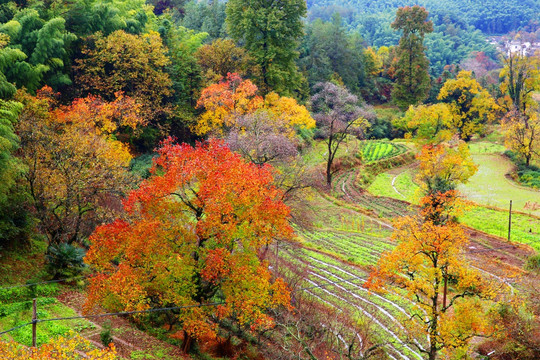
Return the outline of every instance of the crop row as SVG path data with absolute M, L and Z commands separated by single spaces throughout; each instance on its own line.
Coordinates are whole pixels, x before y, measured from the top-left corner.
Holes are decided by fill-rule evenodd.
M 330 232 L 315 231 L 317 232 L 307 232 L 302 235 L 318 248 L 327 250 L 336 253 L 345 260 L 357 263 L 361 265 L 368 265 L 375 264 L 378 260 L 382 252 L 393 249 L 394 245 L 384 238 L 369 237 L 362 233 L 354 234 L 345 234 Z
M 404 359 L 419 358 L 422 357 L 409 346 L 404 344 L 405 334 L 405 329 L 402 323 L 403 319 L 409 317 L 410 311 L 408 305 L 404 300 L 396 302 L 380 295 L 373 293 L 362 287 L 362 285 L 366 278 L 366 274 L 358 269 L 340 263 L 333 259 L 325 258 L 320 254 L 306 250 L 292 252 L 287 250 L 281 253 L 283 260 L 290 263 L 291 268 L 304 269 L 304 283 L 307 291 L 316 300 L 339 309 L 348 309 L 369 319 L 376 327 L 380 336 L 390 340 L 390 352 Z
M 389 142 L 377 141 L 370 141 L 365 144 L 362 149 L 362 158 L 365 163 L 369 163 L 377 161 L 383 159 L 391 157 L 396 156 L 408 150 L 404 145 L 400 144 L 394 144 Z

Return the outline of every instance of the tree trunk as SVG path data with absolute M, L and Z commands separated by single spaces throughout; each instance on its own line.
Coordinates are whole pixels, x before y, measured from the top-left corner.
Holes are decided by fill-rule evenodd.
M 330 186 L 332 181 L 332 174 L 331 170 L 333 162 L 334 157 L 332 153 L 332 136 L 333 136 L 332 132 L 333 130 L 331 126 L 331 133 L 328 142 L 328 156 L 326 173 L 326 177 L 327 185 Z
M 191 349 L 194 341 L 195 339 L 185 331 L 184 332 L 184 338 L 182 346 L 182 351 L 187 354 Z

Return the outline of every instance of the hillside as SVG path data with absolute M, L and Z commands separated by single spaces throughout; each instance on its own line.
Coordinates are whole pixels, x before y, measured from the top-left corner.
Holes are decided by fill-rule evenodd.
M 456 0 L 443 1 L 439 0 L 420 0 L 416 1 L 406 0 L 346 0 L 342 1 L 324 0 L 307 0 L 310 18 L 328 18 L 334 12 L 339 12 L 352 27 L 361 22 L 366 15 L 394 12 L 397 7 L 403 6 L 422 5 L 432 14 L 440 14 L 465 25 L 471 25 L 487 34 L 501 34 L 509 32 L 530 24 L 537 23 L 540 15 L 540 5 L 538 1 L 530 0 L 521 1 L 517 0 L 500 1 L 492 0 L 481 1 L 477 0 L 470 0 L 466 1 Z

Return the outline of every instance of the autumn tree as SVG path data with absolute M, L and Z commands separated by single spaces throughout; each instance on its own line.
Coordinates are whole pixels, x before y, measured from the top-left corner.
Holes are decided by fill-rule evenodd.
M 331 185 L 334 169 L 332 168 L 337 151 L 344 140 L 350 135 L 363 136 L 367 123 L 365 119 L 361 118 L 361 110 L 358 97 L 352 94 L 344 87 L 328 82 L 324 83 L 318 83 L 314 88 L 315 94 L 312 98 L 312 108 L 317 125 L 321 130 L 325 139 L 327 147 L 326 174 L 326 181 L 328 185 Z
M 430 87 L 429 64 L 423 44 L 425 34 L 433 32 L 433 22 L 427 21 L 428 13 L 424 8 L 416 5 L 412 7 L 402 7 L 397 10 L 395 21 L 391 25 L 393 29 L 402 31 L 402 35 L 397 50 L 397 63 L 395 67 L 395 74 L 396 80 L 392 94 L 395 103 L 402 108 L 406 108 L 410 105 L 416 105 L 421 102 L 427 97 Z
M 501 85 L 501 90 L 504 94 L 508 94 L 511 99 L 514 109 L 520 112 L 525 113 L 530 105 L 534 106 L 535 104 L 531 97 L 532 93 L 540 88 L 540 60 L 538 55 L 529 57 L 519 52 L 513 52 L 509 51 L 507 55 L 503 57 L 504 66 L 499 75 L 502 80 Z
M 453 139 L 444 143 L 424 145 L 417 156 L 419 163 L 419 170 L 415 179 L 420 183 L 420 189 L 423 196 L 421 202 L 421 206 L 425 213 L 426 219 L 437 224 L 442 224 L 447 222 L 454 212 L 459 212 L 462 207 L 467 203 L 461 200 L 456 188 L 461 183 L 466 183 L 470 177 L 476 173 L 478 167 L 474 164 L 467 145 L 464 141 Z
M 235 117 L 252 112 L 261 107 L 263 101 L 261 96 L 257 94 L 258 88 L 249 80 L 244 80 L 237 74 L 228 74 L 227 78 L 218 83 L 209 86 L 203 90 L 196 106 L 205 110 L 194 127 L 194 131 L 199 135 L 203 135 L 209 132 L 214 132 L 221 133 L 223 129 L 233 125 Z
M 490 284 L 483 280 L 479 273 L 469 266 L 464 253 L 468 240 L 463 229 L 455 220 L 464 208 L 455 189 L 458 184 L 467 180 L 477 170 L 467 154 L 467 145 L 461 141 L 455 149 L 445 144 L 425 146 L 419 156 L 420 170 L 417 179 L 422 182 L 425 195 L 421 200 L 421 211 L 416 215 L 397 219 L 394 225 L 396 229 L 391 237 L 398 243 L 392 251 L 383 254 L 366 285 L 376 291 L 395 291 L 396 287 L 404 290 L 406 295 L 414 305 L 411 316 L 407 321 L 406 326 L 409 343 L 415 346 L 431 360 L 435 360 L 441 351 L 451 352 L 466 348 L 470 339 L 490 332 L 482 299 L 493 296 Z M 427 335 L 427 343 L 421 340 Z
M 47 235 L 50 246 L 66 243 L 77 243 L 88 236 L 97 224 L 115 214 L 114 198 L 123 194 L 132 183 L 133 178 L 127 171 L 131 156 L 126 146 L 114 138 L 116 122 L 115 116 L 130 119 L 128 123 L 119 122 L 127 126 L 135 126 L 137 116 L 119 112 L 136 110 L 130 107 L 122 108 L 123 100 L 110 104 L 98 104 L 96 99 L 77 100 L 70 106 L 52 110 L 53 100 L 49 88 L 39 93 L 37 98 L 20 93 L 18 98 L 25 104 L 18 121 L 17 130 L 21 139 L 21 159 L 28 169 L 25 173 L 28 188 L 41 231 Z
M 143 105 L 143 116 L 150 120 L 155 120 L 169 113 L 170 109 L 166 103 L 166 98 L 172 95 L 172 82 L 169 76 L 165 71 L 170 62 L 165 48 L 158 33 L 152 32 L 142 35 L 134 35 L 118 30 L 105 37 L 98 33 L 87 40 L 82 52 L 83 57 L 78 59 L 75 67 L 77 83 L 85 94 L 99 95 L 107 101 L 113 101 L 116 92 L 121 91 Z
M 227 77 L 228 73 L 236 73 L 241 77 L 246 75 L 248 70 L 250 59 L 245 49 L 238 47 L 231 39 L 216 39 L 210 44 L 204 45 L 198 49 L 195 55 L 199 64 L 203 71 L 203 75 L 207 84 L 216 83 Z
M 278 160 L 284 160 L 296 156 L 298 152 L 294 137 L 290 137 L 286 124 L 282 124 L 282 119 L 273 115 L 266 110 L 260 110 L 254 113 L 243 115 L 236 119 L 234 127 L 231 128 L 224 138 L 226 143 L 230 146 L 231 150 L 238 152 L 245 158 L 256 164 L 262 164 L 272 162 Z
M 506 114 L 501 123 L 505 136 L 505 145 L 525 161 L 526 167 L 530 166 L 533 159 L 540 157 L 540 113 L 538 109 L 534 110 L 530 109 L 525 112 L 514 109 Z
M 498 84 L 497 71 L 498 65 L 488 56 L 484 52 L 480 51 L 471 53 L 470 57 L 462 61 L 460 65 L 463 70 L 471 71 L 477 80 L 479 80 L 482 86 L 486 87 L 489 84 Z
M 450 220 L 442 225 L 429 220 L 424 214 L 414 217 L 401 218 L 395 221 L 395 230 L 391 238 L 398 244 L 391 252 L 383 254 L 366 285 L 376 291 L 394 291 L 395 287 L 402 289 L 414 305 L 410 316 L 405 325 L 410 344 L 414 345 L 431 360 L 436 359 L 439 352 L 444 349 L 448 351 L 466 347 L 470 339 L 487 331 L 487 325 L 481 297 L 486 296 L 489 290 L 477 271 L 469 267 L 464 255 L 464 249 L 467 243 L 467 238 L 461 226 Z M 420 341 L 428 335 L 428 342 Z M 452 284 L 448 285 L 448 280 L 452 278 Z
M 468 146 L 465 142 L 458 140 L 432 145 L 424 145 L 416 158 L 420 161 L 417 176 L 417 180 L 420 182 L 424 195 L 443 193 L 450 190 L 455 190 L 458 184 L 467 182 L 470 177 L 476 173 L 477 167 L 473 161 L 469 151 Z
M 480 85 L 472 76 L 471 71 L 460 71 L 455 79 L 448 79 L 444 84 L 439 93 L 437 99 L 447 104 L 452 114 L 452 120 L 448 127 L 457 134 L 462 140 L 469 141 L 473 135 L 482 133 L 485 124 L 493 121 L 495 117 L 495 112 L 498 107 L 491 95 L 484 89 Z
M 217 320 L 227 318 L 252 329 L 266 329 L 272 325 L 272 320 L 265 312 L 266 308 L 289 304 L 289 293 L 282 279 L 273 280 L 260 251 L 276 237 L 290 237 L 292 230 L 288 223 L 289 210 L 279 199 L 282 193 L 272 185 L 270 166 L 260 166 L 247 162 L 217 139 L 193 147 L 186 145 L 176 145 L 169 141 L 164 143 L 154 164 L 151 177 L 129 195 L 123 205 L 127 215 L 110 224 L 99 227 L 91 238 L 92 245 L 85 260 L 100 274 L 91 280 L 86 310 L 98 304 L 112 311 L 145 309 L 168 306 L 187 306 L 169 314 L 172 324 L 179 322 L 176 335 L 184 338 L 184 349 L 188 350 L 193 339 L 216 335 Z
M 281 95 L 292 96 L 300 86 L 301 76 L 298 71 L 295 62 L 298 55 L 296 49 L 299 40 L 303 35 L 303 23 L 302 19 L 307 14 L 306 2 L 302 0 L 258 1 L 240 0 L 232 0 L 227 2 L 226 12 L 227 16 L 226 21 L 229 33 L 235 40 L 245 42 L 245 47 L 249 54 L 260 69 L 260 75 L 257 80 L 263 94 L 274 91 Z
M 481 355 L 491 353 L 493 358 L 497 360 L 511 359 L 532 360 L 540 358 L 540 322 L 537 320 L 540 315 L 540 290 L 535 282 L 524 284 L 518 295 L 506 303 L 500 302 L 492 312 L 490 316 L 493 326 L 500 330 L 493 339 L 489 339 L 478 347 Z
M 503 80 L 501 84 L 501 91 L 509 96 L 513 106 L 503 119 L 501 123 L 505 136 L 505 143 L 507 147 L 516 153 L 525 160 L 526 167 L 530 165 L 532 159 L 540 155 L 540 107 L 537 101 L 532 98 L 532 93 L 540 88 L 540 61 L 538 56 L 527 57 L 517 52 L 510 52 L 504 59 L 505 66 L 501 71 L 500 76 Z
M 453 116 L 447 104 L 441 103 L 430 105 L 419 105 L 415 107 L 411 105 L 403 117 L 394 120 L 393 125 L 398 128 L 406 131 L 406 136 L 414 137 L 432 143 L 439 143 L 450 139 L 453 135 L 452 130 L 448 129 L 452 122 Z
M 258 88 L 249 80 L 244 80 L 236 73 L 230 74 L 219 83 L 210 85 L 202 91 L 197 106 L 205 110 L 194 127 L 194 131 L 200 135 L 211 133 L 215 135 L 220 135 L 236 126 L 236 121 L 238 117 L 264 109 L 275 118 L 281 119 L 274 121 L 274 127 L 279 123 L 284 126 L 287 133 L 292 135 L 296 128 L 313 128 L 315 123 L 305 106 L 299 105 L 295 99 L 288 97 L 280 96 L 274 92 L 267 94 L 264 98 L 258 95 Z

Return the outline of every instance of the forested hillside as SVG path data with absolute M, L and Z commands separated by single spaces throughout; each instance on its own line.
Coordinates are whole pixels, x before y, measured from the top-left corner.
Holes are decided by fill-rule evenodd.
M 430 13 L 443 14 L 451 18 L 458 19 L 462 24 L 471 25 L 487 34 L 503 34 L 527 25 L 538 24 L 540 5 L 536 0 L 526 0 L 522 1 L 516 0 L 501 1 L 491 0 L 482 1 L 478 0 L 450 0 L 446 1 L 436 0 L 420 0 L 416 1 L 408 0 L 346 0 L 342 1 L 326 0 L 307 0 L 310 18 L 319 18 L 328 19 L 330 14 L 338 12 L 345 18 L 350 26 L 354 27 L 363 22 L 363 18 L 369 17 L 373 14 L 385 14 L 392 13 L 396 7 L 418 5 L 424 6 Z

